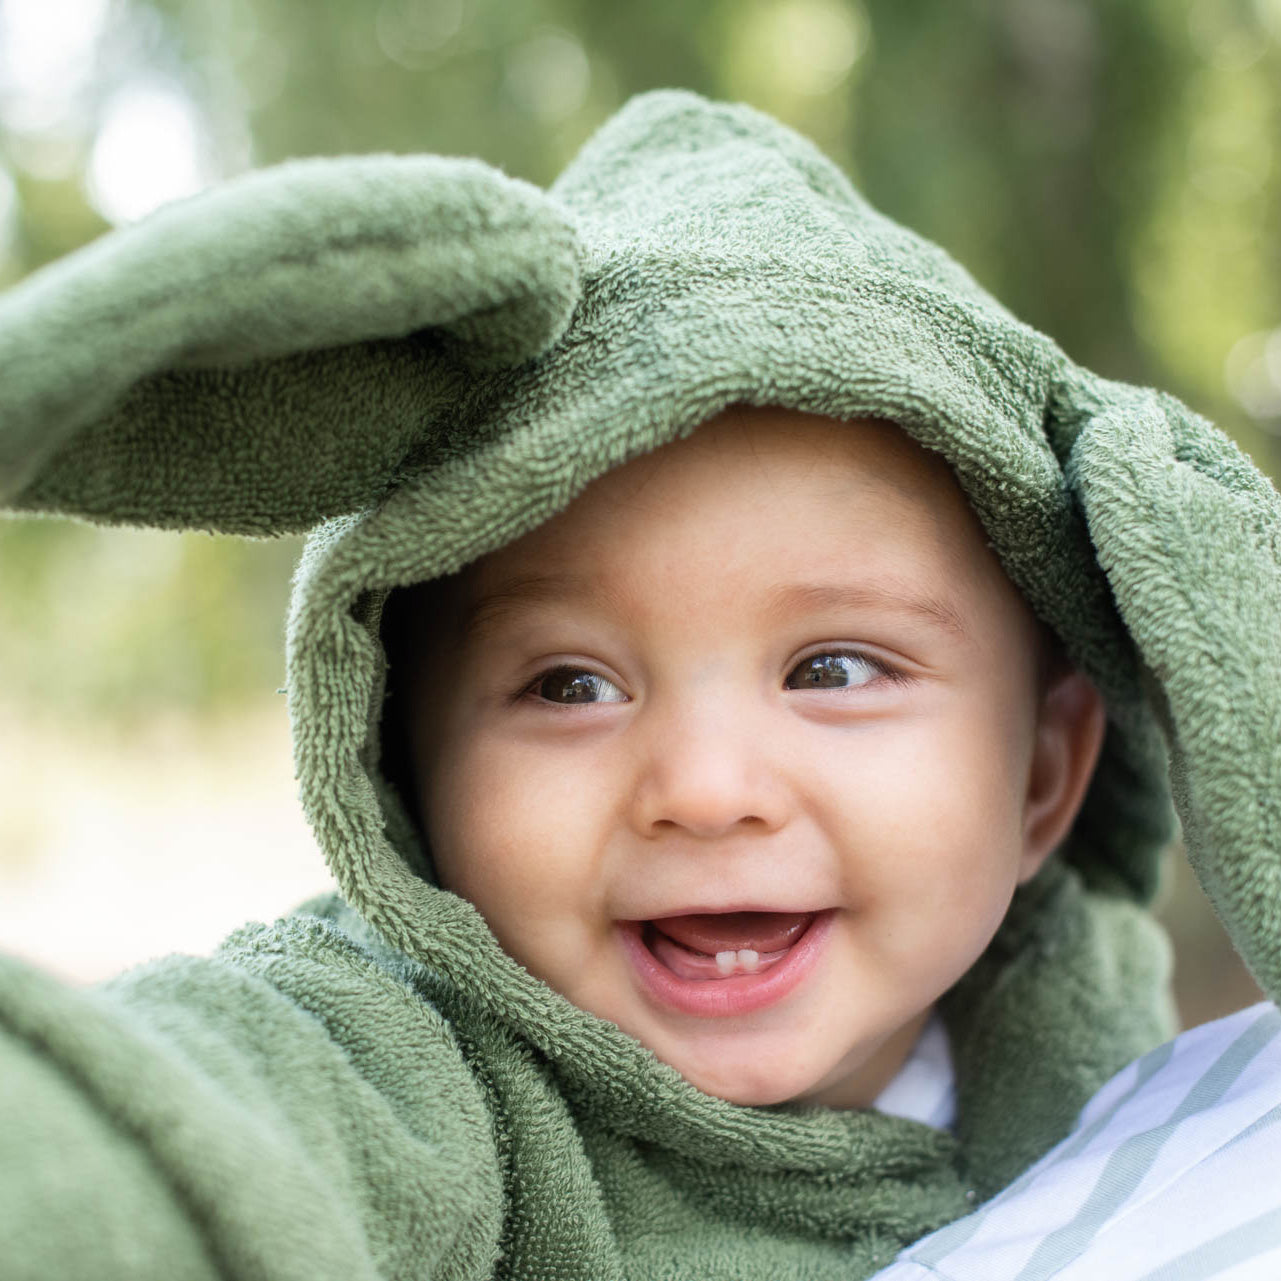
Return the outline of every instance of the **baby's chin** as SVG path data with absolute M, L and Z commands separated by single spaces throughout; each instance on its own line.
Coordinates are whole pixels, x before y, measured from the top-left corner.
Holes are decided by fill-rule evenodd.
M 793 1038 L 786 1038 L 787 1043 L 776 1047 L 763 1047 L 757 1038 L 752 1046 L 734 1047 L 732 1038 L 726 1038 L 729 1043 L 714 1050 L 649 1046 L 660 1060 L 675 1068 L 686 1081 L 704 1093 L 737 1105 L 759 1107 L 813 1100 L 838 1078 L 844 1079 L 844 1073 L 830 1071 L 830 1065 L 819 1065 L 798 1052 Z
M 830 1039 L 831 1024 L 809 1031 L 794 1026 L 771 1029 L 710 1028 L 685 1038 L 651 1027 L 624 1028 L 698 1090 L 736 1105 L 761 1107 L 792 1103 L 846 1110 L 870 1108 L 909 1057 L 929 1014 L 928 1010 L 882 1039 L 867 1041 L 853 1035 L 843 1043 Z
M 793 1084 L 770 1079 L 691 1081 L 702 1092 L 736 1105 L 747 1107 L 764 1107 L 805 1101 L 805 1092 L 797 1090 Z

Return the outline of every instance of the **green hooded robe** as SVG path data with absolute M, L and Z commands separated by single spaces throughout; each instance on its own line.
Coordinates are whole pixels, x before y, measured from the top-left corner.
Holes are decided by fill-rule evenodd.
M 171 206 L 39 272 L 0 300 L 0 504 L 14 511 L 258 535 L 310 529 L 288 624 L 288 693 L 304 808 L 341 890 L 271 925 L 247 925 L 207 958 L 166 957 L 88 991 L 69 988 L 14 960 L 0 962 L 0 1276 L 18 1279 L 584 1278 L 855 1278 L 869 1276 L 907 1244 L 974 1208 L 1055 1143 L 1106 1078 L 1171 1033 L 1167 946 L 1148 909 L 1175 801 L 1195 870 L 1267 995 L 1281 996 L 1281 499 L 1224 436 L 1170 397 L 1097 379 L 1000 307 L 940 250 L 876 214 L 812 145 L 756 111 L 662 91 L 631 101 L 545 193 L 471 160 L 389 156 L 293 162 Z M 734 402 L 891 420 L 949 461 L 1011 578 L 1108 700 L 1104 756 L 1070 840 L 1015 902 L 990 948 L 942 1004 L 958 1078 L 954 1133 L 871 1111 L 740 1107 L 702 1094 L 613 1025 L 579 1010 L 505 956 L 474 907 L 432 884 L 429 855 L 380 767 L 387 667 L 378 627 L 389 592 L 457 569 L 547 519 L 604 470 L 679 436 Z

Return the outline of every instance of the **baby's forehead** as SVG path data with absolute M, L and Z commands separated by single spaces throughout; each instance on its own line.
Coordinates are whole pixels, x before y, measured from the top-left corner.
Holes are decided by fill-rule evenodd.
M 619 596 L 661 593 L 668 580 L 690 581 L 683 573 L 692 561 L 703 567 L 700 589 L 713 601 L 724 579 L 735 589 L 805 604 L 829 598 L 894 597 L 927 603 L 936 617 L 964 618 L 969 599 L 1014 591 L 991 550 L 985 534 L 946 462 L 892 424 L 871 420 L 844 422 L 789 410 L 735 409 L 718 416 L 685 438 L 628 462 L 590 483 L 560 514 L 477 562 L 464 576 L 464 609 L 482 601 L 547 605 L 606 593 Z
M 769 539 L 809 539 L 814 556 L 830 541 L 876 568 L 876 554 L 964 561 L 965 552 L 990 560 L 987 538 L 947 463 L 893 424 L 875 420 L 842 421 L 786 409 L 737 407 L 716 416 L 681 439 L 622 464 L 589 483 L 560 514 L 481 561 L 482 570 L 524 558 L 531 564 L 568 563 L 678 542 L 721 539 L 726 556 Z
M 384 618 L 384 637 L 412 639 L 419 660 L 483 653 L 493 656 L 526 646 L 576 649 L 623 636 L 639 644 L 683 644 L 695 637 L 705 652 L 755 638 L 761 648 L 837 638 L 924 647 L 920 653 L 979 661 L 999 652 L 1014 672 L 1032 661 L 1048 671 L 1053 643 L 1001 566 L 948 464 L 889 423 L 841 422 L 783 410 L 724 414 L 686 438 L 626 463 L 589 484 L 563 511 L 449 577 L 400 594 Z

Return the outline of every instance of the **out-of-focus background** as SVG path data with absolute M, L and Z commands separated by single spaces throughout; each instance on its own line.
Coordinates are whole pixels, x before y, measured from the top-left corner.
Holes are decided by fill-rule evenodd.
M 1281 473 L 1281 0 L 655 0 L 639 5 L 606 0 L 0 0 L 0 287 L 173 199 L 243 170 L 299 155 L 375 151 L 475 154 L 534 182 L 547 183 L 594 128 L 633 92 L 672 85 L 753 103 L 813 136 L 887 213 L 939 241 L 1017 313 L 1055 336 L 1074 357 L 1110 376 L 1168 387 L 1220 422 L 1274 477 Z M 83 981 L 168 950 L 204 951 L 245 918 L 272 918 L 329 882 L 295 802 L 283 697 L 282 618 L 297 541 L 245 542 L 41 521 L 0 521 L 0 944 Z M 1179 998 L 1186 1023 L 1197 1023 L 1256 998 L 1186 870 L 1174 862 L 1163 903 L 1179 949 Z

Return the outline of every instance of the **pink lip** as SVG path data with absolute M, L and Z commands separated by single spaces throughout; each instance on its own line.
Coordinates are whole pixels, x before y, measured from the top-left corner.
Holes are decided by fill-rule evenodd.
M 766 970 L 755 974 L 745 974 L 723 979 L 682 979 L 659 962 L 643 941 L 644 921 L 621 921 L 618 926 L 624 949 L 648 996 L 659 1004 L 683 1013 L 704 1017 L 725 1017 L 750 1013 L 780 1002 L 798 986 L 815 964 L 834 918 L 834 910 L 828 909 L 819 913 L 808 929 L 790 948 L 787 955 Z

